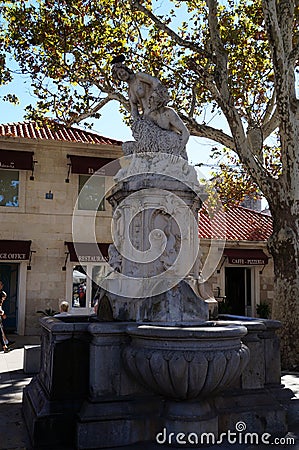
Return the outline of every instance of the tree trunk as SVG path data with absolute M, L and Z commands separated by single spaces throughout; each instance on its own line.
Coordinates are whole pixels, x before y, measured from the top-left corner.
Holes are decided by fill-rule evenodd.
M 275 288 L 275 297 L 273 303 L 272 314 L 272 318 L 282 322 L 282 327 L 280 331 L 282 367 L 286 369 L 292 369 L 299 368 L 299 267 L 299 223 L 297 214 L 292 215 L 290 205 L 281 205 L 272 208 L 273 226 L 273 233 L 269 241 L 268 246 L 274 262 Z

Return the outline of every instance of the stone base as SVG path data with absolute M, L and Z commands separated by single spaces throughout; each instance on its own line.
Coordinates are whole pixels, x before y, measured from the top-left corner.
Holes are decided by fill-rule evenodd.
M 120 448 L 137 444 L 153 445 L 153 448 L 164 443 L 176 446 L 177 442 L 174 437 L 183 432 L 187 436 L 191 433 L 212 433 L 214 437 L 218 435 L 218 420 L 215 409 L 206 400 L 194 402 L 180 402 L 166 401 L 159 397 L 142 397 L 135 399 L 129 398 L 111 402 L 85 402 L 78 416 L 76 449 L 84 450 Z
M 245 434 L 253 433 L 253 439 L 260 439 L 265 432 L 271 435 L 270 439 L 285 436 L 287 432 L 286 419 L 286 404 L 292 394 L 289 390 L 280 388 L 281 393 L 262 390 L 254 392 L 229 392 L 217 397 L 213 401 L 201 400 L 189 402 L 175 402 L 156 397 L 143 397 L 132 399 L 124 399 L 113 402 L 86 402 L 79 413 L 76 431 L 76 449 L 82 450 L 135 448 L 140 449 L 177 448 L 184 444 L 184 448 L 194 448 L 199 449 L 206 445 L 216 444 L 219 439 L 223 444 L 227 443 L 228 436 L 232 439 L 236 434 L 241 439 L 240 443 L 244 444 Z M 284 398 L 284 404 L 276 398 L 276 393 Z
M 215 406 L 218 412 L 219 418 L 219 433 L 224 433 L 228 430 L 236 432 L 238 425 L 242 421 L 245 425 L 244 432 L 261 434 L 268 433 L 275 437 L 281 437 L 286 435 L 287 431 L 287 406 L 293 394 L 289 389 L 283 389 L 283 386 L 275 389 L 237 390 L 223 393 L 215 399 Z
M 72 401 L 51 401 L 46 394 L 37 377 L 35 377 L 28 386 L 24 388 L 22 410 L 25 420 L 30 438 L 34 449 L 38 450 L 42 449 L 49 450 L 64 448 L 63 449 L 73 448 L 75 435 L 75 419 L 76 413 L 80 408 L 82 402 L 74 400 Z
M 184 402 L 166 401 L 164 411 L 162 417 L 163 429 L 167 429 L 167 435 L 177 436 L 183 432 L 186 436 L 195 433 L 198 435 L 205 433 L 211 433 L 215 436 L 218 436 L 218 421 L 217 412 L 213 405 L 213 400 L 202 399 L 197 401 L 188 401 Z M 172 440 L 168 440 L 168 444 L 172 444 Z
M 142 442 L 150 442 L 155 437 L 159 430 L 159 419 L 163 405 L 161 398 L 148 396 L 150 397 L 115 399 L 115 401 L 90 402 L 86 402 L 83 406 L 78 416 L 76 435 L 76 449 L 84 450 L 95 449 L 116 448 Z
M 287 432 L 287 407 L 293 393 L 279 384 L 280 376 L 272 342 L 276 338 L 270 322 L 265 324 L 250 322 L 247 327 L 246 343 L 252 352 L 250 362 L 236 382 L 234 389 L 228 387 L 220 393 L 215 392 L 192 399 L 170 400 L 168 396 L 150 392 L 141 382 L 141 372 L 137 380 L 129 376 L 124 366 L 124 349 L 130 341 L 129 323 L 65 323 L 53 318 L 43 319 L 42 352 L 42 363 L 40 372 L 24 390 L 23 403 L 23 413 L 34 450 L 86 450 L 122 448 L 151 449 L 170 447 L 179 448 L 182 440 L 194 440 L 195 448 L 200 448 L 195 439 L 205 435 L 205 445 L 216 443 L 222 433 L 236 433 L 236 425 L 241 423 L 245 432 L 261 435 L 268 432 L 271 436 L 284 436 Z M 164 379 L 166 375 L 159 366 L 152 365 L 152 370 Z M 170 346 L 172 333 L 170 326 L 167 347 L 172 357 L 175 349 Z M 190 360 L 190 352 L 185 355 Z M 142 372 L 142 364 L 137 365 Z M 273 350 L 269 356 L 268 349 Z

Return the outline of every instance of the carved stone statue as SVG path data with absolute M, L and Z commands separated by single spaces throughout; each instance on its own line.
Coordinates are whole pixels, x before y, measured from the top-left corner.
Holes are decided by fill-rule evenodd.
M 154 152 L 158 151 L 177 155 L 187 159 L 185 147 L 189 138 L 189 132 L 185 125 L 173 108 L 166 106 L 170 99 L 166 87 L 157 78 L 142 72 L 135 73 L 121 62 L 116 62 L 113 66 L 112 72 L 114 77 L 119 80 L 127 82 L 129 87 L 128 93 L 133 121 L 132 128 L 132 133 L 137 142 L 125 142 L 124 149 L 125 154 L 144 152 Z
M 121 272 L 122 262 L 122 258 L 121 256 L 114 245 L 112 244 L 111 243 L 108 249 L 109 263 L 112 268 L 117 272 Z

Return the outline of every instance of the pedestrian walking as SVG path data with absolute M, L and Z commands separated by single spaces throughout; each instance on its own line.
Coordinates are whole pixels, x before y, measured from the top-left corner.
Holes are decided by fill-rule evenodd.
M 6 353 L 10 350 L 9 347 L 15 342 L 13 341 L 9 341 L 9 340 L 6 336 L 4 329 L 3 322 L 4 319 L 6 319 L 6 315 L 3 309 L 3 304 L 7 297 L 6 293 L 3 289 L 4 286 L 2 281 L 0 279 L 0 342 L 2 346 L 4 352 Z

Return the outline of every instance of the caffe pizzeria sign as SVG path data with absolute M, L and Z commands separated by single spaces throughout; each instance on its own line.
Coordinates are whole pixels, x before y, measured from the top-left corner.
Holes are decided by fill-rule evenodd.
M 237 249 L 225 249 L 224 256 L 227 257 L 229 263 L 235 265 L 247 265 L 251 266 L 256 265 L 264 265 L 268 263 L 268 257 L 262 250 L 258 249 L 254 250 L 248 249 L 250 250 L 244 249 L 245 250 Z

